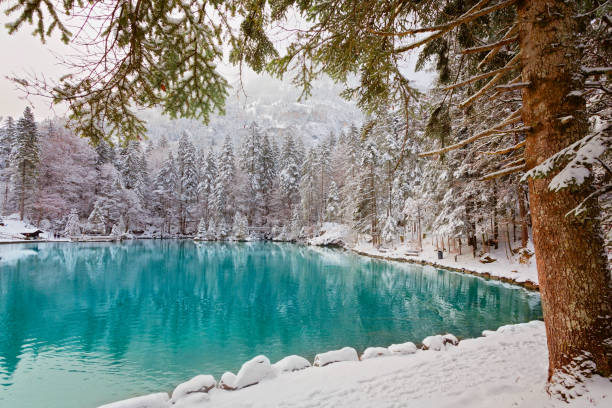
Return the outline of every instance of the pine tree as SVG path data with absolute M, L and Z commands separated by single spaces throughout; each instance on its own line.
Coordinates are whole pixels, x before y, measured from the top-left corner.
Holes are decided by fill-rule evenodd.
M 169 152 L 168 157 L 163 163 L 156 177 L 154 185 L 155 185 L 154 195 L 155 195 L 161 217 L 165 220 L 163 230 L 170 232 L 171 223 L 174 212 L 174 205 L 176 198 L 176 191 L 178 182 L 178 178 L 175 163 L 175 161 L 171 152 Z
M 287 223 L 294 212 L 294 207 L 299 204 L 300 194 L 299 196 L 300 174 L 300 169 L 299 164 L 301 161 L 292 135 L 290 133 L 285 139 L 280 157 L 279 191 L 282 208 L 281 210 Z
M 234 218 L 233 226 L 232 230 L 234 239 L 239 240 L 245 240 L 248 236 L 248 221 L 246 217 L 239 212 L 236 212 Z
M 11 160 L 13 171 L 13 184 L 18 203 L 20 218 L 22 221 L 27 208 L 33 200 L 33 192 L 36 185 L 36 181 L 38 173 L 39 157 L 39 137 L 37 127 L 31 109 L 26 107 L 23 117 L 18 120 L 16 127 L 15 138 L 12 150 Z
M 73 208 L 67 218 L 67 221 L 64 230 L 64 235 L 68 237 L 77 237 L 81 235 L 81 226 L 80 226 L 78 210 Z
M 196 151 L 194 146 L 191 141 L 188 133 L 185 131 L 179 140 L 179 144 L 177 156 L 177 166 L 178 188 L 177 192 L 179 205 L 178 211 L 179 217 L 179 229 L 182 234 L 186 233 L 187 220 L 190 215 L 191 206 L 195 203 L 197 198 L 199 181 L 197 163 Z
M 99 199 L 95 204 L 93 209 L 88 218 L 88 229 L 91 233 L 98 234 L 105 234 L 106 230 L 105 220 L 100 207 L 101 205 Z
M 202 217 L 199 222 L 198 227 L 196 238 L 199 240 L 205 240 L 207 236 L 207 231 L 206 220 Z
M 374 245 L 378 245 L 379 241 L 378 212 L 377 200 L 378 198 L 377 187 L 379 179 L 377 172 L 377 167 L 379 160 L 379 153 L 373 140 L 367 139 L 364 143 L 363 149 L 361 153 L 361 165 L 362 171 L 361 180 L 358 193 L 357 204 L 353 217 L 356 229 L 361 232 L 366 232 L 370 234 Z
M 234 203 L 234 194 L 233 194 L 235 178 L 235 164 L 232 144 L 229 135 L 225 139 L 223 147 L 218 159 L 218 176 L 215 187 L 213 207 L 215 215 L 220 219 L 216 221 L 221 225 L 221 221 L 225 224 L 232 221 L 233 213 L 232 207 Z
M 12 147 L 14 145 L 16 136 L 16 127 L 13 119 L 10 115 L 6 120 L 4 128 L 0 132 L 0 170 L 7 168 L 10 164 L 10 160 Z
M 198 187 L 201 198 L 202 196 L 201 202 L 203 218 L 208 222 L 212 215 L 212 208 L 214 200 L 215 185 L 217 180 L 218 175 L 215 156 L 213 150 L 210 149 L 206 157 L 204 165 L 201 172 L 200 183 Z
M 335 181 L 332 180 L 329 187 L 326 210 L 325 211 L 325 220 L 331 222 L 337 222 L 340 218 L 341 211 L 340 204 L 340 199 Z

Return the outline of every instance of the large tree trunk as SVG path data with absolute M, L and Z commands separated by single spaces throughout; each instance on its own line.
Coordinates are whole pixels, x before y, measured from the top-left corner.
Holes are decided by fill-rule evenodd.
M 561 372 L 577 377 L 594 372 L 607 376 L 612 372 L 612 298 L 608 265 L 604 255 L 596 202 L 592 202 L 585 217 L 580 220 L 567 213 L 578 205 L 592 190 L 588 181 L 581 186 L 556 192 L 549 191 L 548 185 L 558 168 L 545 178 L 529 180 L 529 189 L 534 241 L 549 353 L 549 384 L 559 383 Z M 527 134 L 525 158 L 528 168 L 532 168 L 563 148 L 585 136 L 588 129 L 584 97 L 569 93 L 583 88 L 580 72 L 581 50 L 578 37 L 579 28 L 575 16 L 575 3 L 547 0 L 525 0 L 518 3 L 519 33 L 522 56 L 522 81 L 532 83 L 523 92 L 523 104 L 522 117 L 525 125 L 532 128 Z M 573 115 L 570 123 L 562 124 L 559 117 Z M 549 391 L 556 392 L 564 387 L 549 386 Z

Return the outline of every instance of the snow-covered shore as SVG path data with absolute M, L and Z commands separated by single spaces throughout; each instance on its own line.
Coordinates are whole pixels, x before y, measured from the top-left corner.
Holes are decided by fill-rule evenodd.
M 104 408 L 149 408 L 248 407 L 252 408 L 277 407 L 446 407 L 464 406 L 469 407 L 606 407 L 612 397 L 612 381 L 597 376 L 572 389 L 575 395 L 569 404 L 549 397 L 545 390 L 548 360 L 544 324 L 538 321 L 528 323 L 504 326 L 495 331 L 485 331 L 481 338 L 462 340 L 457 346 L 447 345 L 441 351 L 419 350 L 409 355 L 387 355 L 355 361 L 338 362 L 319 367 L 315 366 L 296 371 L 267 370 L 256 367 L 265 374 L 258 384 L 233 391 L 224 390 L 218 387 L 210 388 L 210 378 L 200 389 L 197 381 L 192 381 L 192 391 L 186 394 L 184 385 L 177 387 L 183 397 L 171 400 L 167 393 L 159 393 L 105 405 Z
M 367 243 L 362 243 L 347 248 L 359 254 L 392 261 L 421 263 L 454 271 L 476 275 L 520 285 L 529 289 L 538 289 L 538 280 L 536 262 L 533 256 L 526 265 L 518 262 L 516 255 L 511 257 L 506 255 L 502 247 L 489 252 L 490 259 L 496 259 L 490 263 L 481 262 L 481 257 L 473 257 L 470 247 L 464 245 L 462 255 L 445 251 L 442 259 L 438 259 L 438 252 L 434 246 L 424 242 L 422 251 L 410 254 L 413 245 L 399 245 L 391 249 L 377 248 Z

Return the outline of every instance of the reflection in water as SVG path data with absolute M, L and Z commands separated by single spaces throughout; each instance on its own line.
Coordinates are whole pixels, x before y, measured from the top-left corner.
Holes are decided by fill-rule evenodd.
M 519 288 L 436 269 L 377 261 L 332 250 L 314 249 L 288 244 L 257 243 L 236 244 L 165 241 L 141 241 L 122 244 L 41 244 L 0 246 L 0 257 L 13 259 L 0 265 L 0 406 L 23 407 L 87 407 L 148 392 L 166 390 L 198 373 L 211 373 L 218 376 L 225 370 L 237 370 L 243 362 L 257 354 L 267 354 L 273 361 L 292 353 L 312 358 L 315 353 L 348 345 L 361 349 L 371 345 L 384 345 L 411 340 L 417 342 L 429 334 L 448 332 L 465 337 L 478 336 L 482 330 L 542 317 L 539 296 Z M 15 257 L 18 250 L 36 252 L 36 256 Z

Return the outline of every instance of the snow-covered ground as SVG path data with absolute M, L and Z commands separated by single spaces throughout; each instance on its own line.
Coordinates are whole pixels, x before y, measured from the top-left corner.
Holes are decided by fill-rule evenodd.
M 25 241 L 25 237 L 20 233 L 27 232 L 33 232 L 39 229 L 25 221 L 19 220 L 19 216 L 16 214 L 15 214 L 0 218 L 0 223 L 5 224 L 0 226 L 0 243 L 7 242 L 20 242 Z M 41 239 L 46 240 L 67 240 L 65 239 L 54 239 L 52 233 L 46 231 L 41 234 Z
M 535 256 L 533 256 L 524 263 L 519 262 L 518 255 L 508 253 L 501 242 L 497 250 L 491 248 L 488 254 L 489 258 L 496 261 L 488 263 L 481 262 L 484 256 L 474 258 L 471 248 L 465 244 L 462 248 L 462 255 L 445 251 L 442 259 L 438 259 L 438 250 L 429 242 L 423 242 L 423 250 L 414 255 L 409 253 L 415 249 L 414 243 L 410 243 L 387 248 L 376 248 L 369 243 L 360 243 L 350 248 L 359 253 L 394 260 L 424 262 L 437 266 L 475 272 L 482 275 L 490 275 L 491 277 L 502 278 L 519 283 L 529 283 L 534 286 L 538 286 L 538 280 Z
M 193 387 L 179 386 L 182 397 L 173 405 L 168 394 L 160 393 L 106 405 L 105 408 L 171 408 L 228 407 L 237 408 L 292 407 L 296 408 L 317 407 L 378 407 L 494 407 L 498 408 L 511 407 L 608 407 L 612 398 L 612 381 L 601 377 L 594 377 L 574 388 L 576 395 L 568 404 L 549 397 L 545 390 L 548 360 L 544 322 L 533 322 L 502 327 L 495 331 L 485 331 L 481 338 L 462 340 L 456 347 L 449 343 L 438 350 L 420 350 L 404 356 L 399 353 L 354 361 L 342 361 L 319 367 L 314 366 L 297 371 L 273 370 L 261 356 L 245 364 L 244 368 L 253 366 L 252 378 L 260 378 L 260 383 L 242 389 L 229 391 L 217 387 L 204 392 L 182 392 L 188 390 L 208 389 L 197 384 Z M 253 363 L 256 359 L 264 364 Z

